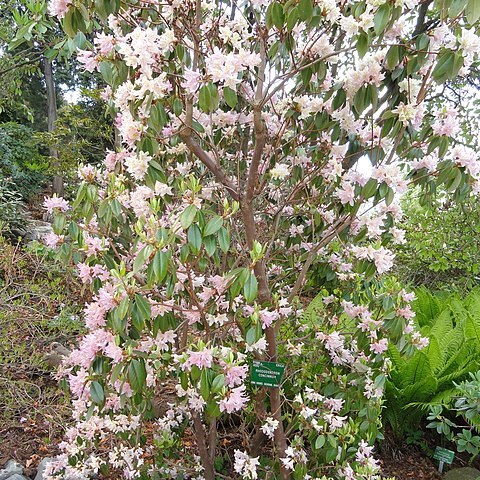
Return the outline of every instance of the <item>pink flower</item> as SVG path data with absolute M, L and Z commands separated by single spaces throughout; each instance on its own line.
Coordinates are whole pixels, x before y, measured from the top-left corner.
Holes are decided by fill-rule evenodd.
M 265 329 L 271 326 L 273 322 L 277 320 L 279 317 L 279 313 L 276 311 L 269 311 L 268 309 L 264 309 L 259 312 L 260 314 L 260 319 L 262 323 L 262 328 Z
M 188 93 L 193 94 L 196 92 L 200 85 L 200 81 L 201 75 L 200 73 L 186 68 L 184 74 L 185 79 L 182 83 L 182 86 Z
M 374 251 L 373 256 L 373 260 L 375 264 L 378 273 L 385 273 L 393 267 L 393 262 L 395 254 L 388 250 L 383 247 L 378 248 L 380 249 Z
M 335 194 L 339 199 L 343 205 L 348 204 L 352 206 L 354 205 L 355 195 L 355 193 L 353 185 L 349 182 L 343 182 L 342 184 L 342 188 L 337 190 Z
M 68 203 L 64 198 L 55 196 L 49 197 L 45 197 L 44 200 L 43 204 L 44 208 L 49 212 L 47 213 L 51 213 L 57 208 L 63 212 L 65 212 L 70 208 Z
M 324 400 L 324 406 L 329 409 L 333 412 L 338 412 L 342 409 L 344 404 L 344 400 L 340 399 L 328 398 Z
M 97 302 L 92 302 L 87 304 L 84 310 L 85 322 L 87 328 L 91 329 L 95 329 L 99 327 L 103 327 L 106 323 L 106 310 Z
M 244 380 L 247 374 L 248 368 L 245 364 L 241 366 L 233 366 L 227 367 L 225 374 L 225 382 L 228 387 L 233 387 L 241 384 Z
M 385 339 L 382 339 L 377 342 L 373 342 L 370 346 L 371 350 L 376 353 L 380 354 L 384 352 L 388 349 L 388 340 L 384 338 Z
M 98 67 L 99 63 L 95 56 L 93 52 L 85 50 L 79 50 L 77 55 L 77 59 L 80 63 L 84 65 L 85 70 L 91 73 L 95 71 Z
M 85 284 L 88 284 L 92 282 L 92 276 L 91 267 L 88 265 L 84 263 L 80 263 L 76 265 L 81 281 Z
M 108 55 L 113 48 L 115 44 L 115 40 L 113 36 L 109 35 L 105 35 L 104 33 L 100 33 L 96 35 L 98 36 L 94 39 L 95 46 L 96 45 L 99 50 L 100 55 Z
M 161 332 L 160 331 L 157 335 L 155 342 L 158 348 L 163 351 L 167 351 L 169 349 L 169 345 L 167 344 L 174 344 L 175 340 L 177 336 L 172 329 L 167 331 L 163 333 Z
M 219 407 L 221 412 L 231 413 L 242 409 L 244 405 L 248 402 L 249 398 L 245 394 L 246 389 L 245 385 L 242 385 L 233 389 L 228 393 L 226 397 L 220 400 Z
M 64 17 L 68 10 L 68 6 L 72 3 L 68 0 L 53 0 L 49 2 L 48 6 L 48 10 L 49 14 L 56 17 L 60 19 Z
M 86 235 L 85 240 L 85 241 L 87 248 L 87 255 L 89 256 L 94 255 L 104 250 L 105 249 L 102 244 L 102 240 L 98 237 L 93 237 L 89 235 Z
M 231 279 L 229 278 L 225 278 L 219 275 L 216 275 L 209 278 L 210 282 L 217 291 L 219 294 L 223 293 L 226 289 Z
M 82 368 L 75 373 L 77 374 L 70 374 L 68 380 L 70 386 L 70 390 L 75 397 L 84 399 L 88 397 L 88 387 L 87 389 L 88 375 L 87 371 L 83 368 Z
M 186 370 L 190 371 L 194 365 L 200 368 L 209 368 L 212 366 L 213 358 L 211 349 L 205 349 L 196 352 L 189 350 L 187 351 L 188 357 L 186 361 L 181 366 L 182 370 Z
M 43 241 L 46 246 L 52 248 L 56 247 L 57 246 L 62 243 L 64 239 L 64 235 L 56 235 L 56 234 L 52 232 L 48 234 L 47 234 L 43 237 Z
M 416 293 L 412 292 L 407 293 L 403 288 L 400 293 L 401 293 L 402 299 L 406 302 L 410 302 L 414 300 L 415 298 L 415 294 Z
M 413 312 L 409 304 L 405 308 L 401 308 L 397 309 L 397 315 L 402 317 L 408 320 L 414 317 L 415 317 L 415 312 Z

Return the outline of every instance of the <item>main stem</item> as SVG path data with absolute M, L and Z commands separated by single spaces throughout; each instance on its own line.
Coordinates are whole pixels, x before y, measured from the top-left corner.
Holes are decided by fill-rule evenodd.
M 210 454 L 209 449 L 207 442 L 207 438 L 204 426 L 201 418 L 199 412 L 192 412 L 194 427 L 194 431 L 198 450 L 202 465 L 204 468 L 204 476 L 206 480 L 215 480 L 215 474 L 213 462 Z
M 274 438 L 276 448 L 279 459 L 286 457 L 287 443 L 283 426 L 281 406 L 281 400 L 279 388 L 271 388 L 270 393 L 271 414 L 273 418 L 278 421 L 278 426 L 275 431 Z M 265 262 L 262 258 L 254 265 L 254 273 L 257 279 L 258 285 L 258 301 L 260 304 L 271 303 L 271 293 L 268 285 Z M 245 228 L 248 249 L 252 249 L 257 236 L 252 202 L 247 199 L 242 203 L 242 215 Z M 266 340 L 268 344 L 267 349 L 267 354 L 270 361 L 277 361 L 277 348 L 275 330 L 273 325 L 265 329 Z M 290 471 L 284 467 L 280 460 L 280 476 L 281 480 L 288 480 L 290 477 Z M 265 399 L 261 398 L 257 401 L 262 401 Z

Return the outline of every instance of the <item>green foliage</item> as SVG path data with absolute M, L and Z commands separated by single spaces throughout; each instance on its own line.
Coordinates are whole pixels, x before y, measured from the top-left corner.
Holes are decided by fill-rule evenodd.
M 431 405 L 429 414 L 427 419 L 431 422 L 426 427 L 434 429 L 440 434 L 445 436 L 448 440 L 455 443 L 458 452 L 466 452 L 472 455 L 472 459 L 480 453 L 480 370 L 473 374 L 472 372 L 469 379 L 458 384 L 454 382 L 455 392 L 449 400 L 445 402 Z
M 114 149 L 113 141 L 114 137 L 112 123 L 105 116 L 104 103 L 100 100 L 98 91 L 82 89 L 82 99 L 76 104 L 66 104 L 59 109 L 55 130 L 51 132 L 42 132 L 37 135 L 47 146 L 57 150 L 60 165 L 55 165 L 55 173 L 59 174 L 59 168 L 66 181 L 69 193 L 73 190 L 79 164 L 98 164 L 103 160 L 106 151 Z
M 0 231 L 2 231 L 5 236 L 11 237 L 15 237 L 17 231 L 21 231 L 25 223 L 23 215 L 24 211 L 24 208 L 21 196 L 15 189 L 15 186 L 10 182 L 6 182 L 5 179 L 0 184 Z
M 386 403 L 385 418 L 398 435 L 402 435 L 408 427 L 413 428 L 417 427 L 426 409 L 433 405 L 450 401 L 455 392 L 451 382 L 459 382 L 467 377 L 469 373 L 477 370 L 480 360 L 480 289 L 474 289 L 463 302 L 457 295 L 446 297 L 435 297 L 425 289 L 419 289 L 417 300 L 413 305 L 417 315 L 417 323 L 422 335 L 430 338 L 428 346 L 408 357 L 400 354 L 396 346 L 391 346 L 389 352 L 393 367 L 390 378 L 386 385 Z
M 41 145 L 31 129 L 13 122 L 0 124 L 0 176 L 3 182 L 10 182 L 10 188 L 14 188 L 21 196 L 24 200 L 28 200 L 31 196 L 38 192 L 42 182 L 45 178 L 44 173 L 48 165 L 46 158 L 41 152 Z
M 454 290 L 464 294 L 480 282 L 480 224 L 478 220 L 480 213 L 479 203 L 474 198 L 466 199 L 460 204 L 439 200 L 429 207 L 420 205 L 413 190 L 404 200 L 405 219 L 402 225 L 406 232 L 406 244 L 396 247 L 397 261 L 396 274 L 402 282 L 418 286 L 423 285 L 432 290 Z

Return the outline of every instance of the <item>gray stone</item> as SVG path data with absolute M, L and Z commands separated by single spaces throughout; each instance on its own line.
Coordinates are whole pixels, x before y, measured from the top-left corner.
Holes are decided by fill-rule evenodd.
M 11 476 L 6 480 L 29 480 L 28 477 L 26 477 L 22 475 L 18 474 L 15 474 Z
M 23 472 L 23 467 L 14 460 L 9 460 L 3 469 L 0 470 L 0 480 L 6 480 L 16 474 L 22 474 Z M 19 479 L 13 479 L 16 480 L 21 480 Z
M 447 474 L 445 475 L 444 480 L 476 480 L 480 475 L 480 471 L 474 468 L 468 467 L 463 468 L 456 468 L 449 470 Z
M 40 241 L 47 235 L 53 232 L 53 228 L 50 223 L 44 222 L 37 220 L 30 220 L 27 225 L 26 230 L 24 237 L 24 242 Z
M 45 457 L 40 463 L 34 480 L 44 480 L 44 473 L 47 463 L 51 462 L 53 459 L 54 458 Z

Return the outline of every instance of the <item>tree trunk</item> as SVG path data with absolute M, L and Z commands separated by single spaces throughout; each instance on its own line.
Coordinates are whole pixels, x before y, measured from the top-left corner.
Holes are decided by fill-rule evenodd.
M 53 74 L 52 61 L 44 57 L 44 75 L 46 87 L 47 105 L 47 131 L 52 133 L 55 129 L 55 123 L 57 119 L 57 113 L 56 92 Z M 58 157 L 58 150 L 50 146 L 49 153 L 52 160 L 52 165 L 54 172 L 52 187 L 52 192 L 58 196 L 64 196 L 64 183 L 63 178 L 60 174 L 60 163 Z

